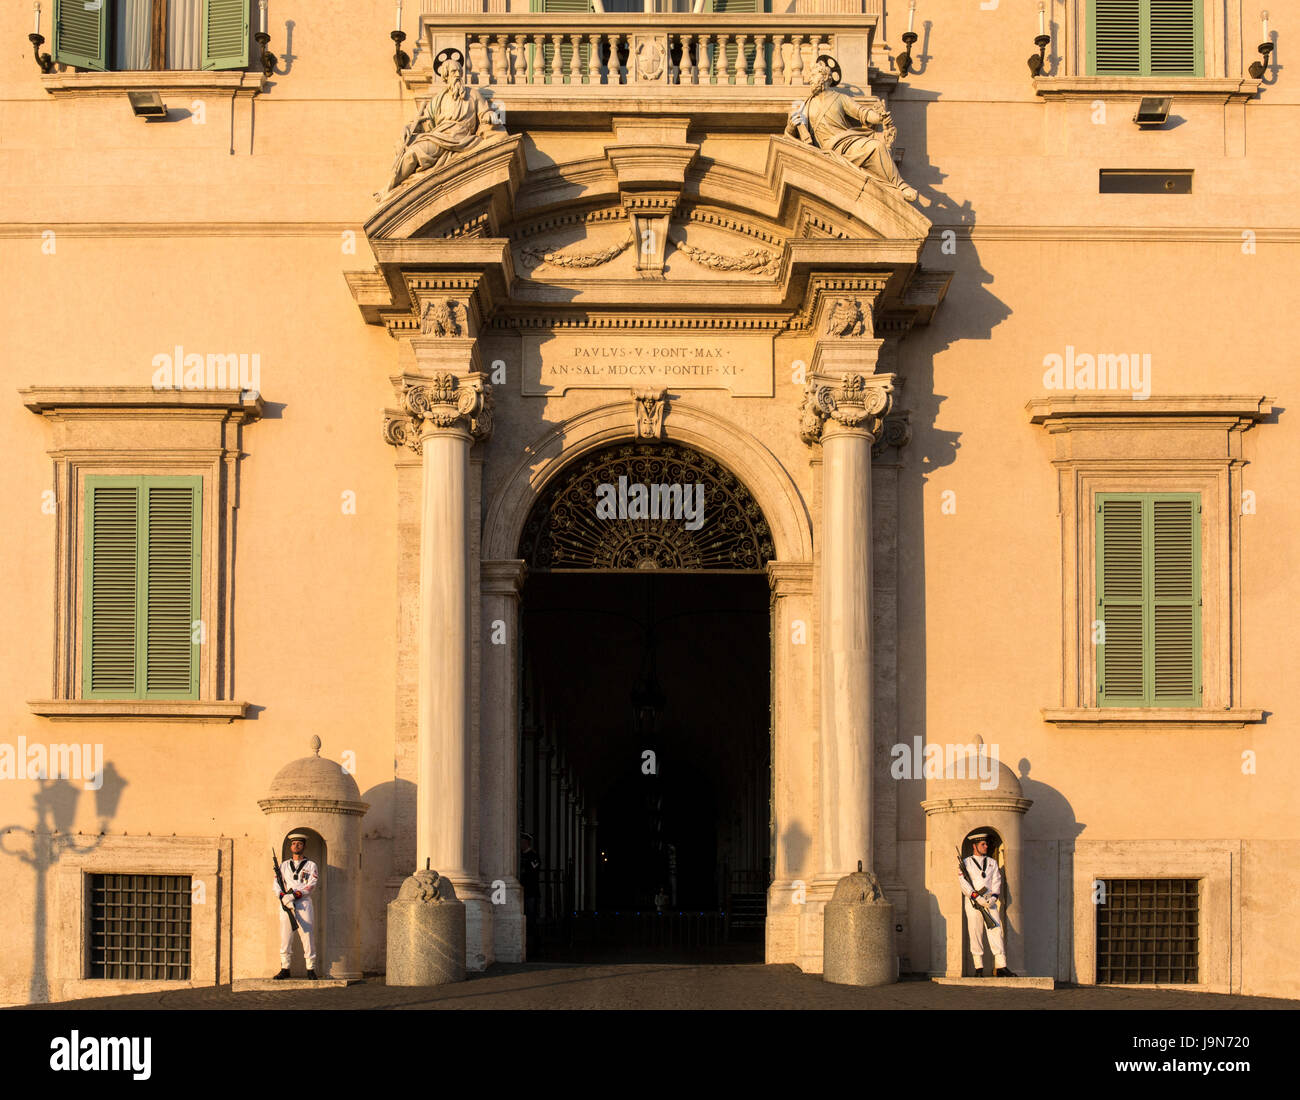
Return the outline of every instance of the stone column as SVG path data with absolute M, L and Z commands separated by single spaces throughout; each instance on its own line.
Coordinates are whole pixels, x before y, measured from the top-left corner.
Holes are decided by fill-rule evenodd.
M 815 715 L 814 610 L 811 562 L 772 561 L 768 565 L 772 638 L 773 814 L 775 857 L 772 883 L 768 892 L 765 949 L 766 963 L 798 963 L 799 922 L 808 887 L 818 867 L 814 864 L 815 818 L 810 811 L 818 799 L 812 754 L 807 747 L 807 731 Z
M 471 746 L 470 677 L 471 666 L 469 545 L 469 455 L 471 444 L 491 433 L 492 395 L 485 375 L 475 371 L 462 376 L 440 371 L 430 379 L 406 379 L 401 394 L 402 416 L 389 418 L 385 431 L 391 442 L 414 447 L 423 458 L 419 579 L 420 583 L 416 854 L 418 870 L 427 865 L 452 882 L 466 905 L 468 969 L 480 969 L 487 961 L 484 926 L 490 943 L 490 916 L 471 848 L 472 817 L 475 809 Z
M 857 300 L 826 301 L 818 325 L 829 335 L 815 345 L 813 374 L 800 410 L 802 438 L 822 448 L 822 516 L 819 561 L 819 711 L 820 717 L 818 867 L 805 918 L 801 965 L 810 970 L 820 969 L 821 919 L 838 879 L 856 870 L 859 859 L 871 871 L 873 854 L 872 585 L 871 470 L 872 447 L 891 402 L 893 375 L 872 373 L 884 342 L 870 337 L 870 304 Z
M 517 875 L 519 849 L 518 786 L 520 761 L 518 687 L 520 590 L 526 573 L 523 560 L 485 561 L 480 564 L 481 629 L 485 637 L 481 670 L 480 754 L 481 768 L 481 822 L 480 869 L 492 888 L 494 958 L 510 962 L 524 961 L 524 937 L 522 890 Z

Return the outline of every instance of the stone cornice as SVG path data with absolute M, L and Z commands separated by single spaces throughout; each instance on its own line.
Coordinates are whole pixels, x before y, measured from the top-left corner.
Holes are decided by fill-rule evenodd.
M 258 804 L 264 814 L 295 812 L 313 812 L 345 815 L 364 816 L 370 807 L 369 803 L 362 801 L 349 801 L 319 798 L 308 796 L 284 796 L 259 800 Z
M 1199 426 L 1195 422 L 1221 419 L 1260 421 L 1272 416 L 1273 407 L 1269 398 L 1263 396 L 1226 394 L 1157 396 L 1139 400 L 1128 394 L 1096 394 L 1073 393 L 1032 399 L 1025 406 L 1032 423 L 1048 425 L 1049 429 L 1070 430 L 1071 422 L 1100 421 L 1147 421 L 1170 418 L 1186 421 L 1189 426 Z M 1116 422 L 1106 426 L 1120 427 Z
M 50 699 L 46 700 L 29 700 L 27 705 L 34 714 L 54 720 L 105 719 L 147 721 L 217 721 L 224 722 L 244 718 L 249 704 L 244 701 L 124 700 Z
M 237 389 L 179 389 L 138 386 L 37 386 L 18 390 L 30 412 L 49 416 L 88 416 L 102 418 L 118 414 L 138 415 L 141 411 L 170 416 L 204 415 L 215 411 L 233 413 L 246 422 L 258 419 L 263 415 L 263 403 L 260 395 Z
M 768 562 L 766 568 L 772 597 L 797 596 L 810 596 L 812 592 L 813 566 L 811 562 L 773 560 Z
M 516 594 L 521 590 L 528 573 L 526 562 L 521 559 L 508 559 L 504 560 L 480 560 L 480 587 L 483 592 L 512 595 Z
M 1232 100 L 1247 101 L 1255 97 L 1261 86 L 1261 81 L 1238 77 L 1223 78 L 1160 76 L 1143 77 L 1123 76 L 1081 76 L 1039 77 L 1032 80 L 1035 93 L 1044 99 L 1092 100 L 1102 96 L 1118 97 L 1171 96 L 1226 102 Z
M 927 816 L 949 813 L 959 813 L 965 811 L 1004 811 L 1024 814 L 1033 804 L 1033 800 L 1021 797 L 1002 795 L 991 795 L 987 797 L 978 795 L 953 798 L 930 799 L 922 801 L 921 805 Z
M 1263 709 L 1239 708 L 1224 709 L 1204 708 L 1118 708 L 1043 707 L 1041 713 L 1044 721 L 1060 728 L 1069 728 L 1102 730 L 1124 727 L 1165 728 L 1200 728 L 1208 726 L 1228 728 L 1242 728 L 1247 724 L 1264 722 Z
M 261 72 L 243 71 L 133 71 L 115 72 L 62 72 L 45 75 L 40 78 L 42 87 L 55 98 L 120 97 L 129 91 L 155 91 L 165 98 L 169 95 L 183 96 L 188 109 L 190 96 L 197 94 L 227 95 L 250 98 L 266 90 L 266 78 Z

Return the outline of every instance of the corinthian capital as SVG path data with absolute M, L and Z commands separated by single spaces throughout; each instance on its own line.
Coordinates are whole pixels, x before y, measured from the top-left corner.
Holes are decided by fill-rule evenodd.
M 863 375 L 859 373 L 848 373 L 834 381 L 816 380 L 806 387 L 800 409 L 800 436 L 807 444 L 820 443 L 828 421 L 846 428 L 860 429 L 877 438 L 881 430 L 883 418 L 892 405 L 893 375 Z
M 449 373 L 439 373 L 426 383 L 407 384 L 400 393 L 401 412 L 386 417 L 384 432 L 387 442 L 396 446 L 406 446 L 418 453 L 422 451 L 422 440 L 429 435 L 441 431 L 466 431 L 476 440 L 484 439 L 491 433 L 493 418 L 493 400 L 491 387 L 482 373 L 475 373 L 462 378 Z

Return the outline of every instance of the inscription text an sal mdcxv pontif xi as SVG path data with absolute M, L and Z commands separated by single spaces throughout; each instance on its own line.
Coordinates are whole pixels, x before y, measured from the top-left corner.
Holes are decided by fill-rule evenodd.
M 686 332 L 565 333 L 526 333 L 523 338 L 523 393 L 530 395 L 560 395 L 570 389 L 646 389 L 664 387 L 675 389 L 723 389 L 737 396 L 773 396 L 773 336 L 749 333 L 733 335 Z

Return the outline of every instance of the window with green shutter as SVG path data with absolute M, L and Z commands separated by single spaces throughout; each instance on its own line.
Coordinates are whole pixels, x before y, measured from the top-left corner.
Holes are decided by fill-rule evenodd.
M 1087 72 L 1091 76 L 1202 76 L 1204 71 L 1203 54 L 1203 0 L 1088 0 Z
M 251 0 L 96 0 L 55 0 L 52 55 L 57 62 L 83 69 L 122 71 L 169 70 L 173 71 L 236 70 L 248 68 Z
M 1201 510 L 1199 493 L 1105 493 L 1096 495 L 1097 620 L 1102 628 L 1096 632 L 1099 707 L 1197 707 L 1201 705 Z
M 87 476 L 86 481 L 82 680 L 84 699 L 198 699 L 199 652 L 195 624 L 199 618 L 201 477 L 127 476 Z

